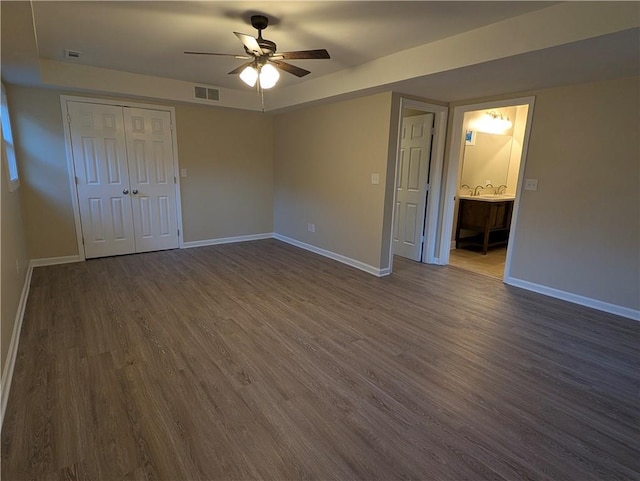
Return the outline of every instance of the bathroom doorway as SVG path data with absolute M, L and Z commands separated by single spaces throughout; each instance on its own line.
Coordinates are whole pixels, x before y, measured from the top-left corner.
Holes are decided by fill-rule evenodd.
M 526 149 L 533 107 L 533 97 L 491 103 L 462 106 L 454 109 L 452 137 L 447 175 L 445 199 L 451 199 L 445 205 L 440 257 L 441 263 L 492 277 L 503 279 L 508 271 L 510 256 L 510 247 L 514 241 L 515 224 L 523 174 Z

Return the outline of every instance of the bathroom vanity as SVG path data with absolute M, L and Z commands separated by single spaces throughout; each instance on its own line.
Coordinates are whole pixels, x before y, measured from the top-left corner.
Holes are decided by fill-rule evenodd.
M 459 203 L 458 218 L 455 236 L 455 242 L 456 248 L 472 245 L 482 248 L 482 253 L 486 254 L 489 247 L 501 245 L 505 245 L 508 240 L 515 196 L 505 195 L 488 195 L 486 196 L 459 196 Z

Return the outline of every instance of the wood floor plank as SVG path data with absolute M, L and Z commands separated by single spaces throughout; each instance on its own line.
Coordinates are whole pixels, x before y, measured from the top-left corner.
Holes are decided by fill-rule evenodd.
M 2 479 L 101 480 L 398 479 L 445 480 L 588 480 L 640 478 L 639 323 L 514 288 L 486 276 L 395 259 L 393 275 L 381 279 L 274 240 L 261 241 L 107 258 L 34 270 L 9 401 L 2 432 Z

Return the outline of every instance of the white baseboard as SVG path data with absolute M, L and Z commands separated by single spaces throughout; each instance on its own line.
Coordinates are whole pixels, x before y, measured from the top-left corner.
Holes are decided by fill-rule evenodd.
M 634 320 L 640 321 L 640 311 L 625 307 L 597 300 L 576 294 L 564 291 L 508 276 L 505 276 L 504 283 L 515 287 L 522 288 L 531 291 L 591 308 Z
M 34 259 L 30 260 L 27 271 L 16 314 L 14 321 L 13 331 L 6 358 L 1 381 L 0 418 L 0 430 L 3 423 L 11 385 L 17 355 L 20 335 L 25 312 L 33 270 L 34 268 L 39 267 L 85 261 L 83 257 L 79 255 L 68 256 Z
M 213 239 L 208 239 L 196 241 L 189 241 L 183 243 L 183 248 L 191 248 L 200 247 L 223 244 L 241 242 L 258 240 L 269 239 L 274 237 L 273 233 L 260 233 L 262 234 L 257 234 L 238 236 L 221 238 Z
M 388 267 L 386 268 L 377 269 L 378 273 L 374 275 L 376 275 L 379 277 L 384 277 L 389 275 L 393 272 L 392 271 L 391 267 Z
M 79 262 L 86 260 L 82 256 L 78 255 L 73 255 L 71 256 L 66 256 L 45 258 L 33 259 L 30 262 L 30 266 L 31 268 L 48 266 Z
M 20 334 L 27 302 L 33 269 L 32 265 L 30 262 L 26 275 L 14 322 L 13 332 L 11 337 L 4 368 L 2 373 L 1 386 L 0 415 L 0 431 L 2 426 L 6 409 L 14 370 L 18 349 Z
M 348 257 L 299 241 L 295 239 L 284 236 L 280 234 L 274 233 L 273 238 L 286 243 L 315 253 L 332 259 L 376 276 L 380 277 L 388 275 L 391 273 L 391 268 L 386 268 L 380 269 Z

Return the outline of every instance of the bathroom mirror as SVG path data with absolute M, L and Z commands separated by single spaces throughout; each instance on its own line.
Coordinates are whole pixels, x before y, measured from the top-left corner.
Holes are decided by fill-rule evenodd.
M 470 141 L 465 143 L 461 176 L 461 185 L 466 184 L 472 189 L 479 185 L 484 186 L 488 180 L 495 188 L 503 184 L 506 186 L 513 139 L 512 136 L 480 132 L 478 131 L 474 133 L 473 146 Z

